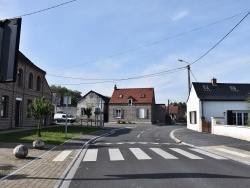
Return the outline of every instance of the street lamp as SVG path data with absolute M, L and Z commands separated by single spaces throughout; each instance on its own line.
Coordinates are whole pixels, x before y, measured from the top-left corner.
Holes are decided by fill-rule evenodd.
M 188 75 L 188 94 L 189 94 L 191 89 L 190 76 L 190 63 L 187 62 L 181 59 L 178 59 L 179 62 L 183 62 L 189 64 L 187 65 Z

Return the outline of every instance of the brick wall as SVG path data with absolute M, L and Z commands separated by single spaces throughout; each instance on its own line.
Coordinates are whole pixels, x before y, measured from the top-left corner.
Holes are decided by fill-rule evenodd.
M 37 126 L 37 120 L 35 120 L 31 117 L 28 116 L 28 100 L 32 100 L 35 98 L 39 98 L 45 96 L 46 100 L 51 102 L 51 92 L 48 84 L 45 77 L 45 72 L 40 69 L 30 62 L 28 59 L 23 62 L 23 58 L 21 62 L 19 59 L 18 66 L 18 71 L 20 68 L 23 72 L 22 86 L 18 86 L 17 82 L 13 83 L 0 83 L 0 113 L 3 107 L 2 100 L 3 95 L 9 98 L 7 107 L 8 111 L 7 113 L 7 117 L 0 117 L 0 129 L 10 128 L 11 127 L 15 127 L 15 125 L 22 126 Z M 33 74 L 33 85 L 32 89 L 28 88 L 29 78 L 29 73 Z M 19 121 L 14 117 L 18 115 L 17 114 L 16 105 L 18 103 L 20 104 L 19 109 Z M 39 76 L 41 81 L 40 84 L 40 91 L 37 91 L 37 77 Z M 49 115 L 44 123 L 47 125 L 51 124 L 51 115 Z M 18 122 L 18 124 L 15 123 Z

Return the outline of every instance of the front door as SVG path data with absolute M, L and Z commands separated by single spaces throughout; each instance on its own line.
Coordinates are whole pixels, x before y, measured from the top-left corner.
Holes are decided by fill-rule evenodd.
M 20 123 L 20 109 L 21 101 L 16 101 L 15 108 L 15 127 L 18 127 Z

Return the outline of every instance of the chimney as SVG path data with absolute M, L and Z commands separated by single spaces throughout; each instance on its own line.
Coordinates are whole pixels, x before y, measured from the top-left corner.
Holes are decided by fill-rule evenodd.
M 213 77 L 211 80 L 212 85 L 216 85 L 217 83 L 217 79 Z
M 117 90 L 117 87 L 115 83 L 114 90 Z

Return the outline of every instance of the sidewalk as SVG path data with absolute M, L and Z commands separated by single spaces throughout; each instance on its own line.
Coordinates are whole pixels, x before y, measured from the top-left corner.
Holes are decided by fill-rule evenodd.
M 173 135 L 173 139 L 178 143 L 180 143 L 196 147 L 227 158 L 240 162 L 250 165 L 250 142 L 233 138 L 217 135 L 207 133 L 203 133 L 190 130 L 185 127 L 186 128 L 180 128 L 175 130 L 172 135 Z
M 24 159 L 20 159 L 16 158 L 13 154 L 13 149 L 20 144 L 16 143 L 0 143 L 0 187 L 3 188 L 51 188 L 58 187 L 68 172 L 70 167 L 74 163 L 76 159 L 79 155 L 85 144 L 90 140 L 96 137 L 110 131 L 107 129 L 86 135 L 82 135 L 76 138 L 70 140 L 59 146 L 50 145 L 46 145 L 42 150 L 33 149 L 32 144 L 25 144 L 29 150 L 28 156 Z M 57 159 L 59 160 L 53 161 L 62 151 L 66 151 L 68 157 L 61 156 L 63 160 Z M 25 129 L 23 129 L 9 130 L 8 132 L 21 131 Z M 6 133 L 6 131 L 1 131 L 0 135 Z

